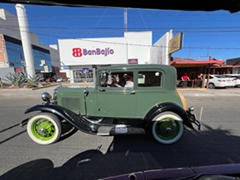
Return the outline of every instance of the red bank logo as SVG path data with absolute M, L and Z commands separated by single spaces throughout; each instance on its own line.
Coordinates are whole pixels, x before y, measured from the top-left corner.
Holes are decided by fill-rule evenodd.
M 106 56 L 114 54 L 114 50 L 110 48 L 108 48 L 102 49 L 98 48 L 91 50 L 79 48 L 72 48 L 72 56 L 77 57 L 85 56 L 98 55 L 102 55 Z
M 80 48 L 73 48 L 72 51 L 72 55 L 75 57 L 81 57 L 82 55 L 82 49 Z

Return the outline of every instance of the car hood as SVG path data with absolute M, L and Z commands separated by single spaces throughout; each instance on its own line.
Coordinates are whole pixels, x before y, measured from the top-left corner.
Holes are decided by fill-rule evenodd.
M 58 93 L 64 93 L 64 92 L 68 93 L 72 93 L 83 92 L 85 90 L 91 91 L 95 89 L 95 87 L 91 87 L 77 86 L 63 86 L 58 88 Z
M 228 179 L 228 176 L 233 177 L 239 177 L 240 171 L 240 164 L 225 164 L 221 165 L 202 166 L 194 167 L 185 167 L 179 168 L 159 169 L 142 171 L 125 174 L 116 176 L 108 177 L 101 180 L 113 180 L 128 179 L 149 180 L 157 179 L 160 180 L 165 180 L 172 179 L 170 180 L 177 179 L 187 179 L 191 177 L 196 177 L 197 180 L 201 177 L 205 176 L 206 177 L 202 179 L 211 179 L 215 178 L 216 179 L 220 179 L 221 176 L 222 180 L 225 175 L 224 179 Z

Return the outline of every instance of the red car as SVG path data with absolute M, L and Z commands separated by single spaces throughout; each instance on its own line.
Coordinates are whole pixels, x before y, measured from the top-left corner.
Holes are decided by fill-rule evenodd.
M 46 77 L 45 82 L 56 82 L 56 78 L 52 77 L 51 78 L 47 78 Z

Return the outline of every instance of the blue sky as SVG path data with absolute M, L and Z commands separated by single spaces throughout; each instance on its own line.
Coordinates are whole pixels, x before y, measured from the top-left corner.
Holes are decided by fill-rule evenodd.
M 196 12 L 188 11 L 156 10 L 148 10 L 128 8 L 128 32 L 143 31 L 153 31 L 153 44 L 165 33 L 171 29 L 173 30 L 174 35 L 180 32 L 184 33 L 183 49 L 180 50 L 172 54 L 173 57 L 181 57 L 202 60 L 208 59 L 208 55 L 218 59 L 225 59 L 240 57 L 240 13 L 236 13 L 232 14 L 226 11 L 215 11 L 211 12 L 195 11 Z M 124 8 L 85 8 L 75 7 L 53 6 L 25 5 L 30 31 L 38 34 L 40 42 L 47 45 L 52 44 L 57 44 L 57 39 L 74 38 L 87 38 L 110 37 L 122 37 L 124 33 Z M 1 3 L 0 7 L 16 15 L 15 4 L 7 4 Z

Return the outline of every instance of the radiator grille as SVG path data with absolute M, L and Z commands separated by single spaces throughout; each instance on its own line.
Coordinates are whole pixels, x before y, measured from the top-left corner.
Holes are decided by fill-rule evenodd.
M 63 98 L 62 99 L 62 106 L 68 108 L 66 109 L 75 110 L 80 110 L 80 98 L 73 98 L 65 97 Z

